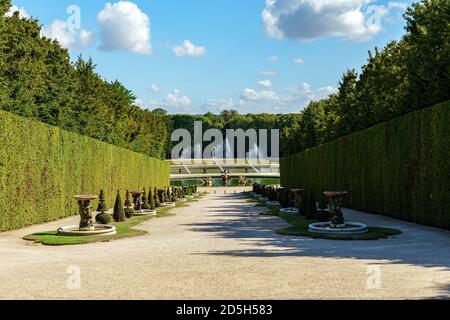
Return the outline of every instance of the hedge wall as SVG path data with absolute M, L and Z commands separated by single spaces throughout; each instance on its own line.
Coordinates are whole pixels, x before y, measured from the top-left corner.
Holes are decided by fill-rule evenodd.
M 116 194 L 118 189 L 124 193 L 126 189 L 135 189 L 169 185 L 169 167 L 167 163 L 156 159 L 99 141 L 0 110 L 0 231 L 10 230 L 34 224 L 46 222 L 77 214 L 77 203 L 72 197 L 77 194 L 99 194 L 100 189 L 105 190 L 108 207 L 113 207 Z
M 313 191 L 317 198 L 323 189 L 351 191 L 352 195 L 348 200 L 346 205 L 359 210 L 381 214 L 421 224 L 450 229 L 450 101 L 405 116 L 353 134 L 281 160 L 281 175 L 282 185 L 289 187 L 302 187 Z

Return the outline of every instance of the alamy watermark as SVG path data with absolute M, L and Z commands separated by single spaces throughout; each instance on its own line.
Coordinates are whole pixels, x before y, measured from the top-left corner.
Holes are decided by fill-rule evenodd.
M 66 21 L 68 31 L 70 32 L 74 32 L 81 29 L 81 10 L 79 6 L 75 5 L 70 5 L 69 7 L 68 5 L 66 12 L 69 16 Z
M 75 265 L 70 265 L 72 266 L 67 267 L 66 272 L 69 276 L 66 283 L 68 289 L 71 290 L 80 290 L 81 288 L 81 269 L 79 266 Z
M 225 130 L 213 129 L 209 129 L 203 132 L 203 123 L 197 120 L 194 124 L 194 137 L 187 129 L 178 129 L 173 132 L 171 138 L 171 142 L 179 142 L 172 150 L 171 158 L 174 163 L 186 164 L 186 161 L 191 161 L 195 164 L 201 164 L 204 159 L 212 159 L 219 163 L 233 163 L 237 161 L 235 160 L 252 163 L 261 163 L 268 162 L 279 159 L 280 147 L 280 134 L 278 129 L 274 129 L 270 130 L 270 149 L 269 146 L 269 130 L 265 129 L 258 130 L 254 129 L 242 130 L 244 129 L 229 129 Z
M 367 270 L 366 274 L 368 275 L 367 282 L 367 289 L 370 290 L 377 290 L 381 289 L 382 285 L 382 274 L 380 266 L 372 265 L 367 268 Z

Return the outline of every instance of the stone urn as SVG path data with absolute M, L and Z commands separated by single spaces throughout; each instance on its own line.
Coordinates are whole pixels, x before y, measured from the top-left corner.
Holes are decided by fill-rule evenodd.
M 78 201 L 79 208 L 80 220 L 79 231 L 95 231 L 94 217 L 91 211 L 91 201 L 96 200 L 98 197 L 95 195 L 79 195 L 73 197 Z
M 140 212 L 142 209 L 142 196 L 144 192 L 142 191 L 134 191 L 132 193 L 134 208 L 135 211 Z
M 345 223 L 344 216 L 342 210 L 342 203 L 344 198 L 350 194 L 346 191 L 325 191 L 323 194 L 326 199 L 327 199 L 329 203 L 330 213 L 331 218 L 330 220 L 332 228 L 338 228 L 345 227 Z

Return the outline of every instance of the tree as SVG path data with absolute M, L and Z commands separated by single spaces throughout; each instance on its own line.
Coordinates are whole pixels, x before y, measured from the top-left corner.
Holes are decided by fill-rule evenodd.
M 235 117 L 240 114 L 235 110 L 229 109 L 231 110 L 226 110 L 222 111 L 220 115 L 222 118 L 224 122 L 225 129 L 228 129 L 228 127 L 233 119 Z
M 357 84 L 358 76 L 355 70 L 348 70 L 342 77 L 339 83 L 337 100 L 336 121 L 336 132 L 337 136 L 341 136 L 346 135 L 354 131 L 358 128 L 358 121 L 359 117 L 356 103 L 357 99 L 356 84 Z
M 106 203 L 104 191 L 102 189 L 100 192 L 98 208 L 97 209 L 98 212 L 103 213 L 107 212 L 109 209 Z
M 305 212 L 305 216 L 307 220 L 310 220 L 315 219 L 316 215 L 317 217 L 317 206 L 312 190 L 306 195 L 305 200 L 305 205 L 304 203 Z
M 145 187 L 143 190 L 142 201 L 142 208 L 143 210 L 147 210 L 151 209 L 151 205 L 149 204 L 147 200 L 148 200 L 147 195 Z
M 0 16 L 3 17 L 8 11 L 12 5 L 11 2 L 11 0 L 1 0 L 0 3 Z
M 422 1 L 414 3 L 406 11 L 404 15 L 406 22 L 406 29 L 407 33 L 404 39 L 409 50 L 406 51 L 407 61 L 410 83 L 409 93 L 410 95 L 410 102 L 415 110 L 450 99 L 450 91 L 448 87 L 450 80 L 450 2 L 447 0 L 422 0 Z
M 155 207 L 158 208 L 162 205 L 161 204 L 159 197 L 158 192 L 156 188 L 154 188 L 154 193 Z
M 155 198 L 153 194 L 152 188 L 149 188 L 148 198 L 148 202 L 150 206 L 151 211 L 152 210 L 155 210 L 156 208 L 155 202 Z
M 157 108 L 153 110 L 152 113 L 156 115 L 159 115 L 164 116 L 168 114 L 168 111 L 162 108 Z
M 126 221 L 126 217 L 123 204 L 120 193 L 118 190 L 115 204 L 114 209 L 113 217 L 116 222 L 122 222 Z
M 127 189 L 126 196 L 126 200 L 124 205 L 125 207 L 125 214 L 126 218 L 130 218 L 134 216 L 135 212 L 133 208 L 133 204 L 132 203 L 130 194 L 128 190 Z

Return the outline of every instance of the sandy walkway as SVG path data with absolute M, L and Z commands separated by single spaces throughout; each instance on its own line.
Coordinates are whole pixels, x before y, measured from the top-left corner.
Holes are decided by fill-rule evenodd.
M 31 232 L 51 229 L 75 219 L 0 234 L 0 298 L 76 299 L 82 298 L 109 299 L 272 299 L 383 298 L 397 299 L 408 298 L 450 297 L 450 233 L 381 217 L 347 211 L 348 218 L 383 226 L 395 226 L 405 232 L 396 238 L 370 242 L 339 242 L 282 236 L 275 233 L 274 229 L 285 225 L 281 219 L 272 217 L 260 217 L 256 208 L 233 195 L 216 194 L 186 208 L 178 208 L 176 216 L 152 220 L 140 226 L 151 233 L 147 236 L 112 242 L 69 247 L 47 247 L 22 241 L 20 237 Z M 69 266 L 79 266 L 81 273 L 81 289 L 70 289 L 66 286 L 70 276 L 67 272 Z M 380 272 L 381 288 L 369 290 L 367 284 L 368 272 Z

